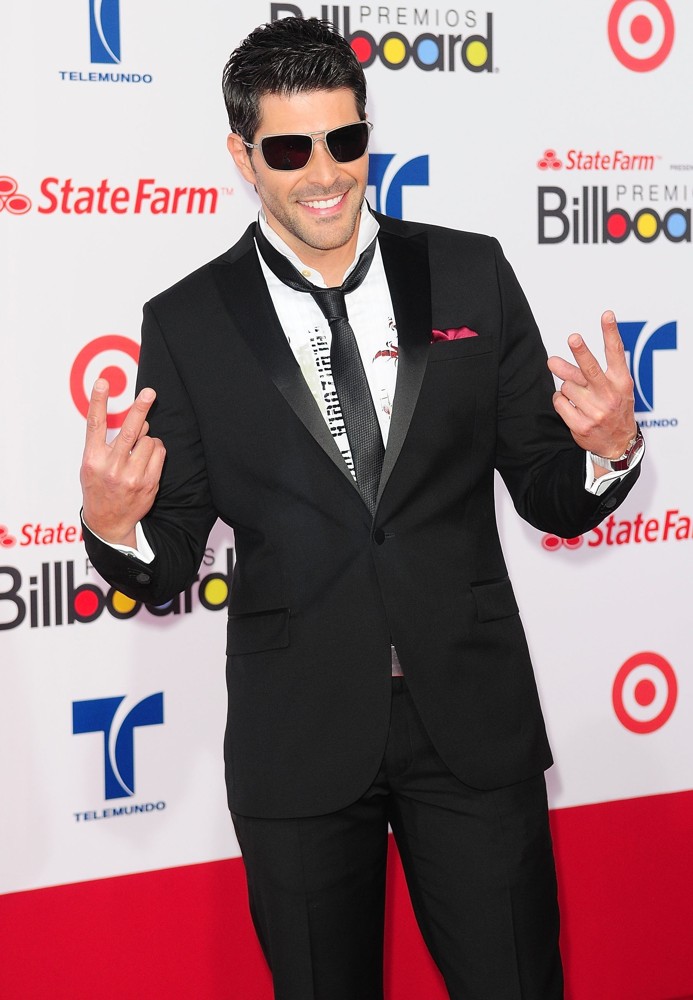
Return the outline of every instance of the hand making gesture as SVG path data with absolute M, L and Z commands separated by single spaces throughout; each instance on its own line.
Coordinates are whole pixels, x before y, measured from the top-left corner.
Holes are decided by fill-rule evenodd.
M 147 415 L 157 395 L 152 388 L 143 388 L 128 411 L 119 433 L 109 444 L 106 438 L 109 383 L 100 377 L 93 386 L 87 417 L 86 439 L 80 475 L 83 492 L 83 517 L 87 526 L 104 541 L 136 547 L 135 526 L 151 508 L 157 492 L 166 452 L 161 440 L 149 437 Z
M 577 444 L 586 451 L 605 458 L 616 459 L 624 453 L 638 431 L 634 413 L 633 383 L 626 360 L 624 348 L 613 311 L 606 311 L 601 318 L 607 369 L 603 370 L 579 334 L 572 334 L 567 340 L 576 365 L 556 356 L 549 358 L 548 367 L 557 378 L 564 381 L 553 397 L 554 407 L 569 428 Z M 607 470 L 595 466 L 595 475 L 602 475 Z

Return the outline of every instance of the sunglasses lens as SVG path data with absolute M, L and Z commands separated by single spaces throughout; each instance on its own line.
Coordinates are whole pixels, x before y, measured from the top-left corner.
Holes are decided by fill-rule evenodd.
M 308 163 L 312 150 L 312 141 L 309 135 L 298 134 L 294 135 L 286 134 L 263 138 L 261 143 L 263 157 L 270 168 L 277 170 L 293 170 L 302 168 Z
M 265 161 L 270 168 L 277 170 L 295 170 L 305 167 L 311 158 L 313 147 L 311 136 L 306 134 L 283 134 L 265 137 L 261 141 L 262 153 Z M 325 139 L 331 155 L 337 162 L 346 163 L 360 158 L 366 152 L 369 138 L 369 126 L 364 121 L 327 131 Z
M 368 146 L 369 132 L 368 124 L 364 121 L 332 130 L 327 133 L 326 140 L 330 153 L 336 161 L 343 163 L 354 161 L 364 155 Z

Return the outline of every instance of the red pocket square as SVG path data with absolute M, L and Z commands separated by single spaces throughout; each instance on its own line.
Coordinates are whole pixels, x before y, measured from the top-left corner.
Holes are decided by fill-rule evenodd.
M 431 343 L 474 337 L 478 336 L 477 332 L 465 326 L 457 328 L 451 328 L 443 330 L 437 329 L 432 329 Z

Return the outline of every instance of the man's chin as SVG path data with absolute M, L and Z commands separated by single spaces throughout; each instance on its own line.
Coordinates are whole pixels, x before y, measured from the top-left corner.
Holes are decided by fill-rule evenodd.
M 335 219 L 325 218 L 312 220 L 310 224 L 297 227 L 295 234 L 301 241 L 316 250 L 326 251 L 339 249 L 344 246 L 352 239 L 356 226 L 356 219 L 347 221 L 343 219 Z

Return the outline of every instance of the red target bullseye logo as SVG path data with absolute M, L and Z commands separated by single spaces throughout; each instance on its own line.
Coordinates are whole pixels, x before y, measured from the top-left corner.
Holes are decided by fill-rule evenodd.
M 675 31 L 673 16 L 666 0 L 617 0 L 610 12 L 608 23 L 608 36 L 611 47 L 618 60 L 629 69 L 638 72 L 649 72 L 661 65 L 669 55 L 673 44 Z
M 664 726 L 673 713 L 677 699 L 678 687 L 675 673 L 670 663 L 661 655 L 650 651 L 633 655 L 622 665 L 614 681 L 612 696 L 614 710 L 619 720 L 626 729 L 638 734 L 651 733 Z
M 137 343 L 123 336 L 112 334 L 97 338 L 86 345 L 78 354 L 73 364 L 70 375 L 70 390 L 74 404 L 82 415 L 86 418 L 91 390 L 95 380 L 101 376 L 109 381 L 109 411 L 107 415 L 107 428 L 112 429 L 121 427 L 132 400 L 140 348 Z

